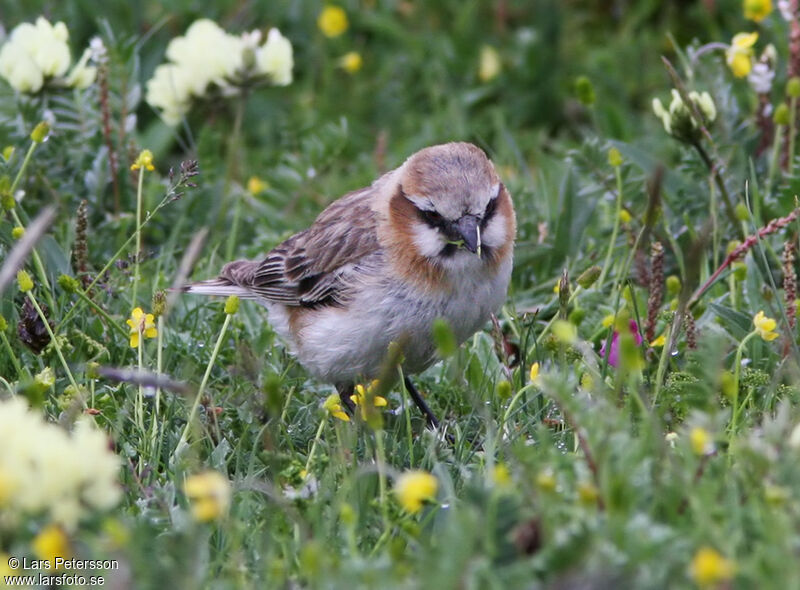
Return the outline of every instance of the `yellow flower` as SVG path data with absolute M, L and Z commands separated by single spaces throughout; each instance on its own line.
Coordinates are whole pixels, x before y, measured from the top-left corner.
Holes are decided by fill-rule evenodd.
M 68 539 L 62 528 L 58 525 L 50 524 L 40 531 L 32 541 L 32 548 L 34 553 L 39 559 L 48 561 L 53 567 L 56 556 L 67 559 L 71 556 L 71 552 Z
M 662 334 L 653 340 L 650 344 L 651 347 L 663 347 L 666 343 L 665 334 Z
M 368 416 L 367 398 L 367 394 L 372 392 L 372 390 L 378 385 L 378 380 L 373 380 L 366 389 L 360 384 L 355 385 L 355 393 L 349 397 L 355 404 L 361 408 L 361 412 L 362 418 L 366 420 Z M 372 398 L 372 404 L 375 408 L 387 406 L 387 400 L 381 396 L 375 395 Z
M 613 147 L 608 151 L 608 161 L 610 166 L 615 167 L 619 167 L 623 162 L 622 154 L 617 148 Z
M 19 270 L 17 273 L 17 279 L 20 291 L 24 293 L 28 292 L 33 289 L 33 282 L 30 276 L 27 272 L 23 270 Z
M 15 570 L 11 568 L 8 564 L 8 562 L 11 556 L 8 554 L 0 551 L 0 580 L 3 580 L 6 576 L 10 576 L 15 574 Z
M 696 455 L 701 456 L 711 453 L 714 449 L 713 441 L 711 436 L 708 431 L 700 427 L 694 427 L 690 432 L 689 437 L 692 450 Z
M 328 5 L 319 14 L 317 22 L 318 27 L 323 34 L 329 38 L 333 38 L 342 34 L 347 30 L 349 25 L 347 15 L 345 11 L 340 6 Z
M 23 236 L 25 232 L 25 228 L 21 226 L 17 226 L 12 229 L 12 237 L 14 240 L 18 240 Z
M 493 481 L 497 486 L 505 488 L 509 486 L 512 482 L 511 472 L 507 466 L 501 462 L 495 465 L 491 476 Z
M 269 188 L 269 184 L 260 178 L 256 176 L 251 176 L 247 183 L 247 191 L 251 194 L 255 196 L 259 195 Z
M 498 76 L 502 67 L 500 56 L 497 50 L 493 47 L 489 45 L 484 45 L 481 49 L 478 76 L 481 82 L 487 82 Z
M 577 339 L 577 329 L 575 325 L 565 320 L 556 320 L 552 328 L 553 333 L 557 340 L 564 344 L 573 344 Z
M 133 171 L 143 168 L 149 171 L 154 171 L 153 156 L 152 152 L 148 149 L 143 149 L 133 164 L 131 165 L 130 170 Z
M 615 320 L 615 314 L 609 314 L 603 317 L 601 324 L 602 323 L 603 328 L 607 328 L 613 325 Z
M 766 18 L 772 11 L 772 0 L 744 0 L 743 6 L 745 18 L 756 22 L 760 22 Z
M 540 362 L 536 362 L 531 365 L 529 376 L 531 382 L 536 383 L 539 377 L 540 369 Z
M 726 51 L 726 59 L 727 63 L 735 77 L 745 77 L 750 73 L 752 66 L 753 47 L 758 38 L 758 32 L 751 33 L 740 33 L 734 36 L 729 47 Z
M 594 379 L 589 372 L 583 374 L 580 381 L 580 385 L 583 389 L 588 391 L 593 389 L 594 385 Z
M 184 484 L 184 492 L 189 500 L 193 517 L 200 522 L 208 522 L 218 519 L 227 514 L 231 499 L 231 488 L 228 479 L 216 471 L 207 471 L 187 478 Z
M 624 224 L 629 224 L 632 219 L 632 217 L 630 213 L 625 209 L 620 209 L 619 216 L 620 221 Z
M 339 65 L 348 73 L 353 74 L 357 72 L 362 68 L 363 62 L 362 56 L 357 51 L 350 51 L 343 56 L 339 61 Z
M 596 503 L 599 496 L 599 492 L 596 486 L 591 482 L 587 481 L 583 481 L 578 484 L 577 489 L 579 499 L 582 504 L 592 504 Z
M 424 502 L 433 500 L 436 494 L 438 487 L 438 481 L 436 477 L 429 473 L 421 470 L 411 470 L 402 474 L 395 483 L 394 490 L 399 502 L 404 509 L 411 513 L 415 513 L 421 510 Z
M 551 492 L 555 491 L 557 484 L 556 477 L 551 469 L 548 468 L 539 472 L 536 477 L 536 483 L 537 487 L 544 492 Z
M 689 569 L 689 573 L 692 579 L 701 587 L 710 587 L 718 585 L 721 582 L 730 580 L 733 576 L 735 568 L 734 563 L 724 557 L 714 549 L 709 547 L 701 547 L 696 553 L 691 562 Z
M 323 408 L 334 417 L 346 422 L 350 421 L 350 417 L 344 412 L 340 402 L 339 394 L 335 393 L 327 397 L 323 405 Z
M 776 327 L 776 321 L 773 319 L 766 316 L 763 311 L 759 311 L 753 318 L 755 329 L 765 341 L 771 341 L 778 338 L 779 334 L 774 331 Z
M 158 334 L 154 321 L 154 314 L 145 314 L 141 308 L 137 307 L 132 311 L 131 318 L 125 321 L 130 329 L 130 346 L 133 348 L 138 348 L 140 341 L 141 334 L 146 338 L 155 338 Z

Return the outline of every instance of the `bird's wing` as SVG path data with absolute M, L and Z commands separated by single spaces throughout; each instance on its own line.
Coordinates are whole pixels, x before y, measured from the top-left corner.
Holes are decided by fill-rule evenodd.
M 309 228 L 291 237 L 273 249 L 260 261 L 239 260 L 225 265 L 218 279 L 192 284 L 186 290 L 190 292 L 224 295 L 235 294 L 242 297 L 259 299 L 291 306 L 311 306 L 343 303 L 358 286 L 370 267 L 379 261 L 381 250 L 377 235 L 377 216 L 370 206 L 372 188 L 365 188 L 339 199 L 326 208 Z

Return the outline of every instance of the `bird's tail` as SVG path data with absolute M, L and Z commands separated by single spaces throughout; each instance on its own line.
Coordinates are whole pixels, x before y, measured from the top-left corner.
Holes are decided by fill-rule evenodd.
M 243 299 L 254 299 L 256 296 L 251 290 L 233 283 L 227 279 L 221 277 L 214 279 L 206 280 L 188 284 L 181 287 L 181 291 L 194 294 L 218 296 L 226 296 L 235 295 Z

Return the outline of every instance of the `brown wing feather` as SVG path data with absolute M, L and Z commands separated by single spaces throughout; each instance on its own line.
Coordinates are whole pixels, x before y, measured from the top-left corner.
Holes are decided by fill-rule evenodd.
M 269 301 L 292 306 L 309 306 L 344 303 L 353 288 L 357 287 L 359 275 L 372 265 L 378 263 L 381 255 L 377 234 L 377 217 L 368 204 L 372 196 L 372 188 L 365 188 L 345 196 L 333 203 L 321 213 L 311 227 L 291 237 L 273 249 L 260 261 L 236 261 L 225 265 L 219 278 Z

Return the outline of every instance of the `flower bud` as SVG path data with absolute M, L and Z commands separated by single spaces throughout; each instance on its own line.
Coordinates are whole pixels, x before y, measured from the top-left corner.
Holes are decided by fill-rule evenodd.
M 584 309 L 580 308 L 576 308 L 572 310 L 568 316 L 568 321 L 574 325 L 579 326 L 585 317 L 586 313 Z
M 795 76 L 789 79 L 787 83 L 786 90 L 786 94 L 791 98 L 796 98 L 800 97 L 800 77 Z
M 224 312 L 229 315 L 233 315 L 236 314 L 239 308 L 239 299 L 237 295 L 232 295 L 227 298 L 224 309 Z
M 602 272 L 600 266 L 594 265 L 585 270 L 582 274 L 577 277 L 577 282 L 583 289 L 587 289 L 591 287 L 599 277 Z
M 166 307 L 166 296 L 164 290 L 160 290 L 155 292 L 152 298 L 152 306 L 153 314 L 156 318 L 164 314 Z M 226 314 L 227 312 L 227 303 L 226 305 Z
M 25 231 L 24 227 L 18 226 L 17 226 L 12 229 L 11 235 L 14 240 L 18 240 L 24 235 Z
M 747 266 L 745 262 L 740 261 L 736 261 L 731 265 L 735 279 L 740 282 L 745 280 L 747 275 Z
M 45 121 L 40 121 L 33 130 L 30 135 L 31 140 L 36 143 L 40 143 L 44 142 L 47 138 L 50 131 L 50 127 L 49 123 Z
M 773 120 L 776 125 L 781 125 L 785 126 L 790 124 L 790 113 L 789 108 L 785 103 L 781 102 L 776 108 L 773 116 Z
M 611 148 L 608 153 L 608 160 L 609 164 L 613 167 L 618 167 L 622 164 L 623 160 L 622 155 L 617 148 Z
M 750 216 L 748 208 L 745 204 L 740 202 L 736 205 L 734 210 L 736 218 L 740 221 L 747 221 Z
M 680 278 L 675 275 L 671 275 L 667 277 L 666 282 L 667 294 L 671 297 L 677 296 L 680 293 L 682 286 Z
M 507 399 L 511 396 L 512 392 L 512 388 L 511 383 L 507 380 L 501 380 L 496 387 L 496 394 L 499 399 L 503 400 Z
M 59 286 L 67 293 L 73 293 L 79 290 L 79 284 L 77 280 L 73 277 L 69 276 L 65 274 L 59 275 L 58 282 Z
M 26 293 L 33 289 L 34 284 L 30 276 L 27 272 L 23 270 L 19 270 L 17 274 L 17 279 L 20 291 Z

